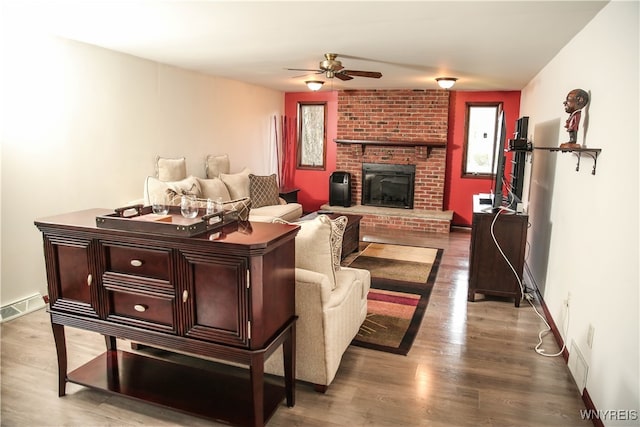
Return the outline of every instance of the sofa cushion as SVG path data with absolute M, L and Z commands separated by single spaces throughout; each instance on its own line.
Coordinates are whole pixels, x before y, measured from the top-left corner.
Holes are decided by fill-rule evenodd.
M 185 179 L 187 177 L 186 172 L 186 161 L 185 157 L 177 158 L 164 158 L 156 155 L 155 169 L 157 178 L 161 181 L 176 181 Z
M 197 178 L 201 191 L 201 197 L 204 199 L 210 199 L 215 201 L 219 197 L 223 202 L 231 200 L 230 194 L 226 186 L 223 181 L 219 178 L 205 179 Z
M 333 254 L 331 240 L 332 231 L 331 220 L 325 215 L 320 215 L 312 220 L 297 222 L 300 228 L 295 240 L 296 268 L 305 269 L 326 275 L 333 290 L 336 285 L 335 276 L 335 270 L 333 266 Z M 273 222 L 287 222 L 282 220 L 277 219 Z
M 234 174 L 227 174 L 221 173 L 220 178 L 226 185 L 230 195 L 231 199 L 239 199 L 247 197 L 250 197 L 249 184 L 249 177 L 250 171 L 248 168 L 244 168 L 241 172 Z
M 164 182 L 156 178 L 149 176 L 145 182 L 145 204 L 149 204 L 154 195 L 165 195 L 168 205 L 180 205 L 180 196 L 184 194 L 192 195 L 196 197 L 200 197 L 201 191 L 197 177 L 190 176 L 182 180 L 176 181 L 168 181 Z
M 297 221 L 302 216 L 302 206 L 297 203 L 280 203 L 282 204 L 265 206 L 258 208 L 254 208 L 252 204 L 251 217 L 251 221 L 267 222 L 271 222 L 277 219 L 281 219 L 287 222 Z
M 249 195 L 252 201 L 253 208 L 259 208 L 264 206 L 275 205 L 279 205 L 279 192 L 276 173 L 268 176 L 260 176 L 252 174 L 249 174 Z
M 219 177 L 220 174 L 229 174 L 230 170 L 230 163 L 229 158 L 227 153 L 223 155 L 207 155 L 205 163 L 205 171 L 206 177 L 210 179 Z

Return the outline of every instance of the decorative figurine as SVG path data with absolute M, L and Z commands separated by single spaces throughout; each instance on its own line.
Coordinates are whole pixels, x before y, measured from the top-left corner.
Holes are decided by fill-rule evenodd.
M 581 148 L 581 145 L 577 143 L 577 133 L 581 117 L 582 109 L 589 103 L 589 94 L 585 91 L 581 89 L 574 89 L 568 93 L 566 99 L 563 103 L 566 112 L 569 113 L 569 117 L 566 122 L 565 127 L 569 134 L 569 141 L 560 145 L 560 148 L 574 149 Z

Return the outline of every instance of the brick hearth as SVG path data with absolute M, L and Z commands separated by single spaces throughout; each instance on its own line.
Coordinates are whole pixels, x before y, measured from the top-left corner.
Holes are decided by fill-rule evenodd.
M 365 90 L 361 91 L 341 91 L 338 97 L 338 140 L 388 141 L 388 145 L 363 146 L 337 143 L 336 170 L 352 173 L 352 199 L 355 205 L 350 208 L 327 206 L 322 208 L 338 212 L 363 214 L 362 225 L 416 231 L 449 232 L 453 212 L 443 210 L 446 150 L 448 116 L 449 92 L 440 90 L 415 91 L 409 90 Z M 403 209 L 361 206 L 362 163 L 416 164 L 416 174 L 413 210 Z M 409 143 L 414 142 L 438 144 L 442 147 L 408 146 L 394 146 L 393 142 Z

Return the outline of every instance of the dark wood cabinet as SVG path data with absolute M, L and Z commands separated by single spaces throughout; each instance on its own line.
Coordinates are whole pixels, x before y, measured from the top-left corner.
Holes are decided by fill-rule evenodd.
M 96 227 L 95 217 L 111 213 L 100 208 L 37 220 L 36 224 L 43 234 L 50 303 L 49 307 L 59 363 L 59 395 L 65 395 L 65 382 L 72 382 L 149 401 L 210 418 L 243 425 L 263 425 L 284 398 L 290 407 L 294 405 L 295 339 L 295 236 L 298 226 L 283 224 L 253 223 L 240 229 L 233 222 L 222 229 L 192 237 L 175 237 L 101 228 Z M 247 365 L 245 385 L 237 384 L 242 375 L 225 371 L 204 373 L 199 369 L 116 349 L 116 337 L 183 353 Z M 106 339 L 106 353 L 68 374 L 64 326 L 78 327 L 103 334 Z M 263 364 L 267 357 L 282 344 L 286 361 L 284 386 L 265 381 Z M 150 373 L 175 380 L 159 381 Z M 217 399 L 227 403 L 211 405 Z
M 468 301 L 475 301 L 475 293 L 514 298 L 516 307 L 519 307 L 522 295 L 520 285 L 514 273 L 515 272 L 521 280 L 523 271 L 528 225 L 528 216 L 520 214 L 502 213 L 496 218 L 497 213 L 487 213 L 479 211 L 473 213 L 470 252 Z M 500 248 L 509 261 L 509 263 L 503 257 Z M 509 264 L 513 266 L 513 271 Z

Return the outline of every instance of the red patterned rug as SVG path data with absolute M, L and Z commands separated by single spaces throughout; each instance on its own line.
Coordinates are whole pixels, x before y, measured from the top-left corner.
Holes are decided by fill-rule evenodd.
M 344 264 L 352 267 L 370 270 L 372 278 L 371 289 L 368 296 L 368 312 L 367 317 L 352 344 L 377 350 L 406 355 L 410 350 L 425 313 L 438 269 L 443 250 L 438 249 L 375 243 L 371 243 L 359 252 L 355 258 L 347 257 Z

